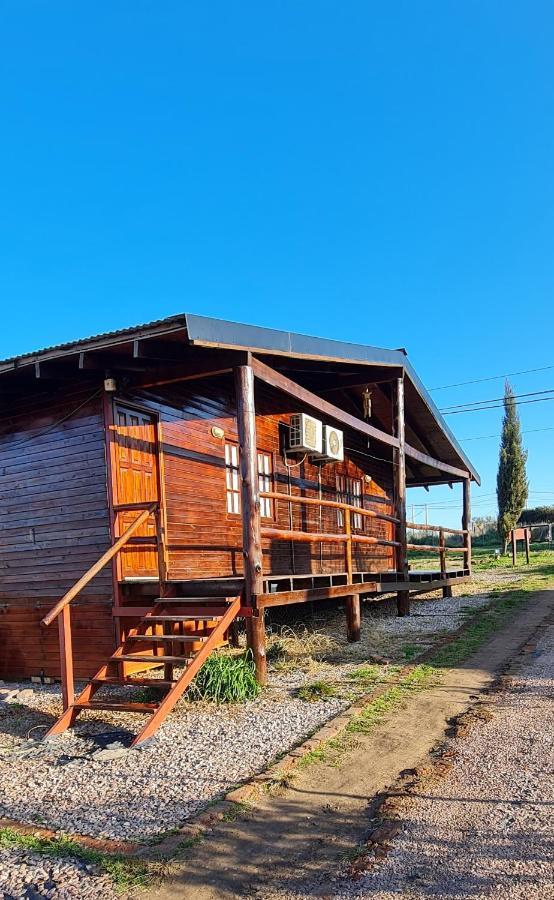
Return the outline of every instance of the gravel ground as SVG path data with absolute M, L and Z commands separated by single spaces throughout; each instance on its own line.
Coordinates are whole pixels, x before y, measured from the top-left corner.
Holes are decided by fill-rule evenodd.
M 136 750 L 116 750 L 114 759 L 99 751 L 97 735 L 104 733 L 104 743 L 118 741 L 117 725 L 137 730 L 139 723 L 137 716 L 111 714 L 103 719 L 86 719 L 72 731 L 66 732 L 47 744 L 21 741 L 4 752 L 0 765 L 3 787 L 0 799 L 0 814 L 27 823 L 41 823 L 53 829 L 115 839 L 150 837 L 180 824 L 218 795 L 266 766 L 274 757 L 339 712 L 346 705 L 336 698 L 311 704 L 285 696 L 279 700 L 261 699 L 235 707 L 204 706 L 201 710 L 187 703 L 167 719 L 151 742 Z
M 373 652 L 384 652 L 394 659 L 396 649 L 415 644 L 422 650 L 432 643 L 434 636 L 459 627 L 469 606 L 476 609 L 490 602 L 486 592 L 446 599 L 430 599 L 413 602 L 413 616 L 401 619 L 387 612 L 385 603 L 364 615 L 362 641 L 354 645 L 345 643 L 344 614 L 330 619 L 322 631 L 331 637 L 336 629 L 338 655 L 314 671 L 297 669 L 272 676 L 270 689 L 254 702 L 228 707 L 181 701 L 149 744 L 131 752 L 124 747 L 143 722 L 142 716 L 116 713 L 88 713 L 79 718 L 76 728 L 45 744 L 39 739 L 60 709 L 60 686 L 2 685 L 2 689 L 24 689 L 10 697 L 15 706 L 0 703 L 0 776 L 3 786 L 0 798 L 0 815 L 31 824 L 41 824 L 56 830 L 115 839 L 150 838 L 185 821 L 230 787 L 266 767 L 277 755 L 295 745 L 348 704 L 338 696 L 309 704 L 294 697 L 296 687 L 319 676 L 335 682 L 343 692 L 358 690 L 347 677 L 358 664 L 367 660 Z M 486 587 L 491 585 L 491 573 L 487 573 Z M 102 749 L 114 744 L 114 751 Z
M 121 895 L 114 893 L 110 877 L 97 873 L 93 867 L 71 858 L 55 859 L 39 854 L 21 850 L 1 850 L 0 855 L 0 893 L 4 900 L 36 900 L 44 898 L 51 900 L 110 900 L 121 899 Z
M 433 786 L 411 811 L 410 816 L 389 857 L 347 893 L 337 895 L 352 900 L 413 900 L 438 897 L 453 900 L 470 897 L 474 900 L 552 900 L 554 896 L 554 823 L 552 813 L 554 802 L 554 626 L 550 628 L 508 692 L 497 699 L 492 720 L 475 728 L 467 738 L 455 743 L 459 754 L 452 772 Z

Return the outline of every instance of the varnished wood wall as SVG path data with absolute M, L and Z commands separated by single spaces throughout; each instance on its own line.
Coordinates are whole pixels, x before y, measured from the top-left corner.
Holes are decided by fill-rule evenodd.
M 192 578 L 225 576 L 242 573 L 241 517 L 226 512 L 224 443 L 237 440 L 233 381 L 225 376 L 191 384 L 131 393 L 123 398 L 159 413 L 161 425 L 162 465 L 167 518 L 167 539 L 169 546 L 169 577 L 175 580 Z M 364 507 L 389 514 L 393 513 L 391 464 L 374 459 L 377 454 L 359 434 L 346 433 L 347 457 L 344 462 L 320 467 L 307 461 L 287 467 L 282 451 L 282 430 L 289 423 L 291 414 L 302 409 L 292 399 L 257 383 L 256 393 L 258 449 L 272 454 L 275 490 L 317 498 L 321 478 L 321 497 L 336 499 L 336 474 L 346 474 L 363 480 Z M 345 570 L 344 551 L 335 545 L 312 545 L 264 540 L 264 572 L 275 574 L 341 572 Z M 320 514 L 316 508 L 294 506 L 292 528 L 328 532 L 339 531 L 336 511 L 327 509 Z M 361 570 L 378 571 L 395 568 L 392 548 L 358 546 L 355 551 L 354 566 Z M 367 519 L 363 531 L 389 540 L 394 537 L 390 523 Z M 288 504 L 279 502 L 275 511 L 275 523 L 284 528 L 290 525 Z M 219 426 L 226 434 L 223 439 L 212 434 L 213 425 Z M 371 476 L 371 483 L 364 482 L 365 474 Z
M 98 387 L 90 384 L 72 388 L 63 383 L 56 389 L 32 385 L 28 392 L 3 397 L 0 406 L 0 678 L 15 677 L 41 673 L 55 675 L 59 671 L 57 626 L 43 629 L 38 622 L 46 612 L 109 545 L 109 535 L 102 407 Z M 95 579 L 72 606 L 76 675 L 85 677 L 112 647 L 113 637 L 111 571 L 107 569 Z
M 73 385 L 61 382 L 57 388 L 31 384 L 28 389 L 0 401 L 0 678 L 59 673 L 57 626 L 44 629 L 39 624 L 41 617 L 98 558 L 110 543 L 102 395 L 94 383 Z M 233 379 L 222 377 L 187 384 L 118 394 L 119 400 L 158 412 L 160 419 L 163 488 L 167 514 L 170 580 L 242 574 L 241 517 L 226 513 L 224 441 L 237 441 Z M 257 384 L 258 449 L 272 454 L 276 490 L 317 497 L 321 478 L 321 495 L 334 500 L 337 472 L 361 478 L 371 474 L 371 484 L 364 484 L 365 506 L 392 513 L 392 477 L 390 464 L 374 460 L 364 438 L 347 432 L 348 460 L 320 468 L 306 461 L 287 469 L 281 450 L 280 431 L 300 407 L 285 396 Z M 77 677 L 89 677 L 114 647 L 111 568 L 105 568 L 72 605 L 75 670 Z M 264 541 L 264 570 L 273 574 L 335 572 L 344 571 L 343 551 L 335 545 L 312 545 Z M 320 521 L 317 509 L 294 506 L 292 527 L 328 531 L 338 531 L 336 511 L 324 510 Z M 355 568 L 374 571 L 395 567 L 391 548 L 355 549 Z M 369 519 L 364 532 L 393 538 L 391 525 Z M 289 504 L 278 503 L 275 521 L 283 528 L 289 527 Z M 212 435 L 213 425 L 224 429 L 225 439 Z

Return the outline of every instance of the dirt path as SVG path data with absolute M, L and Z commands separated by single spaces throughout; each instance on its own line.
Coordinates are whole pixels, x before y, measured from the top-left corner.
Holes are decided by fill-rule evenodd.
M 344 900 L 398 900 L 399 895 L 407 900 L 470 897 L 474 900 L 554 900 L 554 824 L 552 816 L 554 801 L 554 623 L 537 630 L 534 645 L 515 659 L 507 686 L 499 693 L 493 693 L 480 710 L 488 715 L 476 721 L 469 734 L 450 742 L 447 753 L 455 752 L 455 763 L 440 777 L 423 775 L 405 800 L 400 799 L 399 818 L 402 827 L 385 859 L 374 865 L 373 853 L 358 862 L 366 872 L 357 880 L 348 879 L 336 895 Z M 290 900 L 289 894 L 278 892 L 271 900 Z M 302 900 L 311 893 L 302 892 Z M 433 768 L 444 766 L 443 760 Z
M 357 746 L 342 757 L 338 767 L 318 763 L 302 771 L 283 797 L 261 797 L 254 811 L 246 817 L 219 827 L 211 835 L 188 851 L 176 873 L 159 888 L 148 895 L 150 899 L 220 900 L 228 898 L 270 897 L 274 892 L 292 896 L 310 883 L 310 896 L 320 898 L 336 896 L 337 888 L 329 879 L 329 874 L 350 851 L 366 837 L 372 798 L 391 784 L 403 769 L 416 766 L 428 753 L 435 743 L 443 738 L 446 720 L 463 712 L 479 692 L 487 688 L 495 676 L 553 608 L 554 591 L 539 592 L 512 621 L 462 666 L 448 671 L 438 686 L 416 695 L 387 722 L 366 735 L 359 734 Z

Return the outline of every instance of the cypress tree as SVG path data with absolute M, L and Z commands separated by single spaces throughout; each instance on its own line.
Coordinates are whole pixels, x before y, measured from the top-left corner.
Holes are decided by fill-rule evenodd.
M 504 543 L 504 553 L 506 549 L 510 530 L 515 527 L 524 508 L 528 495 L 528 483 L 526 475 L 527 451 L 523 450 L 520 423 L 512 388 L 506 380 L 504 398 L 504 413 L 501 438 L 497 479 L 498 521 L 498 531 Z

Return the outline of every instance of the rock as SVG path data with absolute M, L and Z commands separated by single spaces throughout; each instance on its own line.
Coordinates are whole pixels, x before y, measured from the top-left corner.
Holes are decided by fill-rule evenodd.
M 21 702 L 25 702 L 32 699 L 34 695 L 33 689 L 27 688 L 16 692 L 16 699 Z
M 122 747 L 115 749 L 108 749 L 108 748 L 95 752 L 92 757 L 95 760 L 105 762 L 119 759 L 127 754 L 128 751 Z

